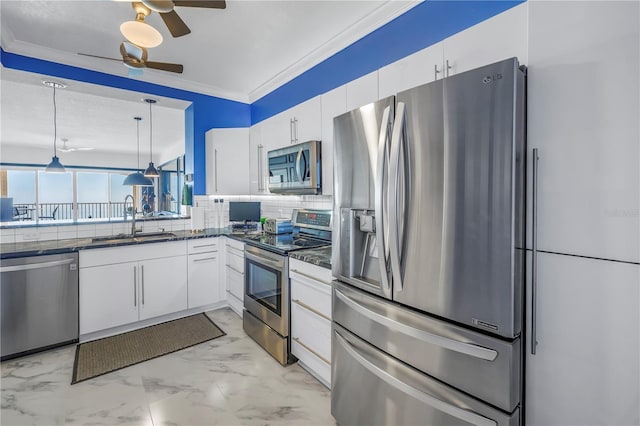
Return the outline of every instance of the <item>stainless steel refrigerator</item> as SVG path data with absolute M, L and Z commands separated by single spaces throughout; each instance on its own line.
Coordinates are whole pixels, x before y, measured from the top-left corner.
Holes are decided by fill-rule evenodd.
M 522 423 L 523 393 L 522 341 L 524 284 L 525 72 L 514 58 L 425 84 L 334 118 L 334 192 L 333 291 L 332 368 L 332 413 L 339 425 L 517 425 Z

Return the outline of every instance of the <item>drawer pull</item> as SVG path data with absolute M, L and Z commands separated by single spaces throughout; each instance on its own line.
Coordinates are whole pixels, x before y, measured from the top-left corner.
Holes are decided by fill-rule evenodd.
M 292 339 L 295 341 L 307 350 L 324 362 L 329 365 L 331 365 L 331 362 L 302 342 L 299 338 L 295 337 Z
M 294 299 L 293 302 L 304 308 L 317 315 L 325 319 L 330 322 L 332 321 L 329 317 L 310 306 L 306 304 L 298 299 Z
M 227 264 L 226 267 L 239 274 L 244 275 L 244 272 L 242 272 L 238 270 L 232 266 Z
M 319 279 L 309 274 L 307 274 L 296 269 L 291 269 L 291 272 L 293 272 L 300 275 L 317 282 L 325 284 L 331 286 L 331 283 Z
M 208 258 L 194 259 L 193 258 L 193 262 L 200 262 L 210 260 L 215 260 L 218 258 L 216 257 L 206 257 Z
M 195 249 L 197 248 L 210 247 L 215 247 L 218 245 L 216 244 L 208 244 L 204 245 L 200 245 L 191 247 Z

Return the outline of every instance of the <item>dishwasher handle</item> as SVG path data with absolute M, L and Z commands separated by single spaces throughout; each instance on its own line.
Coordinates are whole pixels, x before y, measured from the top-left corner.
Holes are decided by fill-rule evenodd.
M 10 272 L 31 270 L 36 269 L 41 269 L 58 266 L 75 263 L 77 261 L 74 259 L 64 259 L 66 260 L 61 260 L 46 262 L 42 262 L 23 265 L 10 266 L 0 267 L 0 273 Z

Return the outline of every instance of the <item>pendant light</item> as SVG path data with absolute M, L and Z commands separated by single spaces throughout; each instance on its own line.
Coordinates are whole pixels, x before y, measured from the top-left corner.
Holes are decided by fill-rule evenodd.
M 144 176 L 150 178 L 155 177 L 159 177 L 159 173 L 154 165 L 152 157 L 152 113 L 151 109 L 153 104 L 157 102 L 155 99 L 143 99 L 143 101 L 149 104 L 150 131 L 150 161 L 148 166 L 144 173 Z
M 123 185 L 128 186 L 153 186 L 153 182 L 148 178 L 143 175 L 139 170 L 139 152 L 140 154 L 139 145 L 139 124 L 142 117 L 133 117 L 136 121 L 137 129 L 137 170 L 127 176 L 123 182 Z
M 57 155 L 57 118 L 56 95 L 56 89 L 63 88 L 67 87 L 65 85 L 57 82 L 49 81 L 43 81 L 43 84 L 49 87 L 53 87 L 53 107 L 54 115 L 53 113 L 54 133 L 54 154 L 50 163 L 46 167 L 45 172 L 65 172 L 65 167 L 61 164 Z

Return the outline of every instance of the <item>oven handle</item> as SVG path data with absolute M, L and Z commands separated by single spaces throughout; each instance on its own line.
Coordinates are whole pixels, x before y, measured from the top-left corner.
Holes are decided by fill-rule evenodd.
M 303 148 L 301 147 L 298 152 L 297 156 L 295 169 L 297 174 L 299 183 L 303 183 L 303 179 L 304 179 L 300 172 L 301 165 L 300 163 L 303 151 Z
M 266 265 L 278 270 L 282 270 L 284 267 L 284 262 L 275 261 L 264 256 L 259 255 L 249 252 L 245 252 L 245 256 L 248 260 L 252 260 L 259 263 Z

